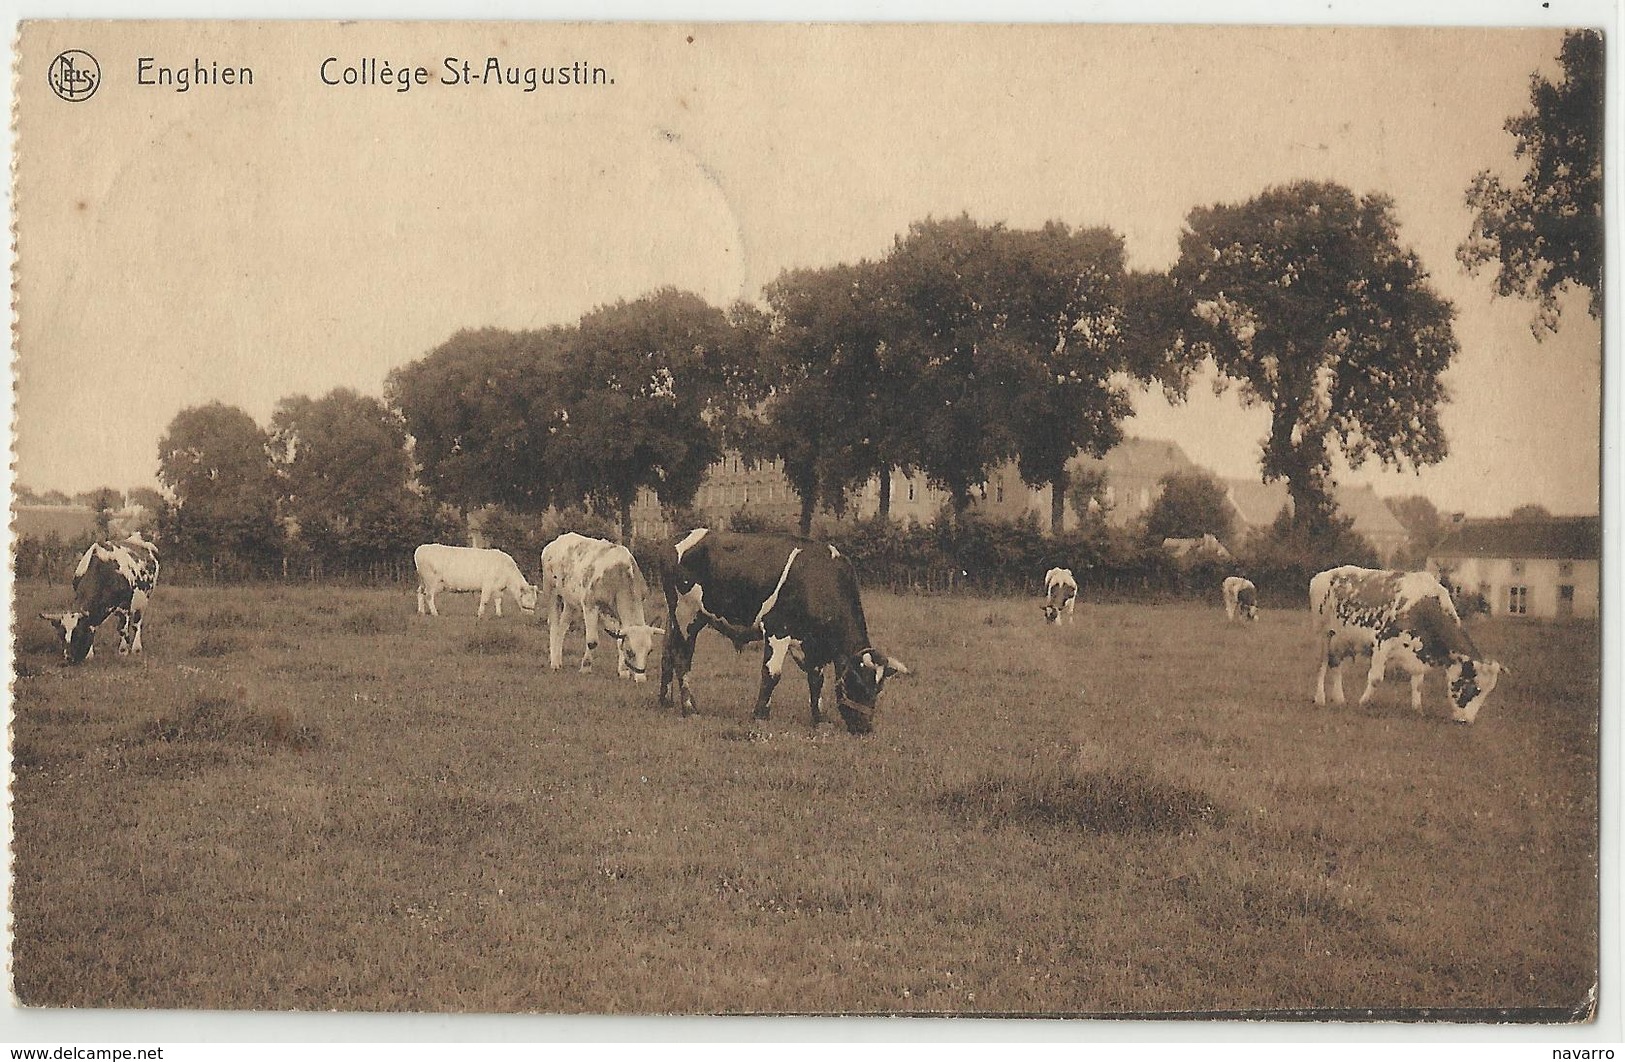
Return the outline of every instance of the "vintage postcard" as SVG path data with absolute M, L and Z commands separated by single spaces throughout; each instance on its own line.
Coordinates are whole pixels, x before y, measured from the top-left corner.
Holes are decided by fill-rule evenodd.
M 1603 959 L 1603 121 L 1605 36 L 1590 27 L 24 21 L 14 59 L 10 990 L 19 1009 L 570 1015 L 878 1015 L 1538 1024 L 1560 1039 L 1595 1029 Z

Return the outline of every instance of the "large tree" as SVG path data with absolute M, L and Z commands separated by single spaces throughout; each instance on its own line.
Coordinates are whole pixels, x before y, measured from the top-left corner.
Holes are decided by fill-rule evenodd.
M 1199 470 L 1175 470 L 1161 479 L 1161 493 L 1145 515 L 1147 537 L 1159 542 L 1165 538 L 1197 538 L 1209 533 L 1221 540 L 1228 539 L 1233 528 L 1235 515 L 1224 486 L 1207 473 Z
M 1602 35 L 1592 29 L 1566 33 L 1559 57 L 1564 76 L 1556 84 L 1537 74 L 1531 76 L 1531 110 L 1508 119 L 1504 127 L 1515 139 L 1514 154 L 1528 163 L 1521 183 L 1509 186 L 1488 169 L 1479 172 L 1466 192 L 1466 204 L 1475 212 L 1472 229 L 1456 254 L 1470 273 L 1492 262 L 1496 271 L 1496 294 L 1530 299 L 1539 306 L 1531 328 L 1537 337 L 1556 329 L 1560 313 L 1557 294 L 1573 284 L 1590 290 L 1590 315 L 1600 316 L 1603 298 L 1602 273 L 1604 258 L 1603 192 L 1604 46 Z
M 1301 182 L 1268 189 L 1247 203 L 1197 208 L 1190 213 L 1171 278 L 1184 307 L 1178 340 L 1193 354 L 1211 356 L 1222 377 L 1238 384 L 1244 402 L 1268 407 L 1272 420 L 1262 448 L 1264 481 L 1285 480 L 1294 506 L 1294 520 L 1313 529 L 1325 528 L 1333 512 L 1331 466 L 1336 450 L 1355 468 L 1374 457 L 1395 469 L 1438 463 L 1448 452 L 1438 413 L 1447 396 L 1441 377 L 1458 351 L 1451 304 L 1435 292 L 1417 255 L 1401 244 L 1391 201 L 1385 195 L 1358 196 L 1335 183 Z
M 1128 393 L 1115 376 L 1129 367 L 1124 339 L 1123 245 L 1121 236 L 1105 228 L 1072 229 L 1053 221 L 1040 229 L 1006 231 L 996 242 L 1006 299 L 993 320 L 995 341 L 1011 345 L 1017 370 L 1011 382 L 1010 415 L 1019 471 L 1026 484 L 1051 487 L 1051 533 L 1063 531 L 1068 464 L 1080 450 L 1099 458 L 1122 439 L 1121 421 L 1133 412 Z
M 286 513 L 296 521 L 302 541 L 322 556 L 353 563 L 399 556 L 420 538 L 426 521 L 426 504 L 411 488 L 413 469 L 402 417 L 379 400 L 341 387 L 316 400 L 302 395 L 282 399 L 272 419 L 272 451 L 282 478 Z
M 177 413 L 159 443 L 159 477 L 174 501 L 165 516 L 165 538 L 176 545 L 183 555 L 208 556 L 231 554 L 243 559 L 273 552 L 281 538 L 276 509 L 279 492 L 269 450 L 269 437 L 245 410 L 215 402 Z
M 885 264 L 863 261 L 858 264 L 790 271 L 780 276 L 765 292 L 770 333 L 760 352 L 765 386 L 748 452 L 753 456 L 777 458 L 801 501 L 800 528 L 807 534 L 817 504 L 842 512 L 851 493 L 876 475 L 881 479 L 880 515 L 889 511 L 889 471 L 894 467 L 908 468 L 914 464 L 904 400 L 915 374 L 903 358 L 904 348 L 889 341 L 897 328 Z
M 568 415 L 562 404 L 559 366 L 573 337 L 573 329 L 559 328 L 519 332 L 491 328 L 460 331 L 420 360 L 390 372 L 386 384 L 386 401 L 401 414 L 412 441 L 419 482 L 437 499 L 465 510 L 488 504 L 502 504 L 519 512 L 537 514 L 549 507 L 560 489 L 553 449 L 558 435 L 567 427 Z
M 648 487 L 668 508 L 691 505 L 708 467 L 722 456 L 725 428 L 746 396 L 736 387 L 742 355 L 728 315 L 691 293 L 665 288 L 638 299 L 602 307 L 584 316 L 564 356 L 560 398 L 568 419 L 551 443 L 562 492 L 616 514 L 623 538 L 631 535 L 631 508 L 640 490 Z

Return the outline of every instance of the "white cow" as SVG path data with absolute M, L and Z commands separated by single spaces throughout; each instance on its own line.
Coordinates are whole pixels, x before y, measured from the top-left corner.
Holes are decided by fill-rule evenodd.
M 1049 570 L 1045 575 L 1044 586 L 1046 600 L 1042 608 L 1046 621 L 1052 624 L 1058 624 L 1063 611 L 1069 622 L 1075 622 L 1074 610 L 1078 589 L 1072 570 L 1058 567 Z
M 1232 576 L 1225 579 L 1222 585 L 1223 599 L 1227 620 L 1234 621 L 1239 615 L 1246 620 L 1257 621 L 1258 615 L 1256 586 L 1249 580 L 1239 576 Z
M 563 668 L 563 644 L 570 625 L 569 610 L 578 608 L 583 615 L 586 644 L 579 671 L 590 674 L 601 623 L 603 632 L 619 643 L 617 674 L 640 683 L 646 681 L 647 662 L 655 636 L 664 635 L 666 630 L 646 624 L 645 611 L 646 586 L 636 561 L 626 547 L 567 531 L 547 545 L 541 553 L 542 583 L 550 603 L 550 666 L 554 671 Z
M 1361 705 L 1369 701 L 1391 662 L 1410 674 L 1412 707 L 1421 711 L 1423 678 L 1431 667 L 1444 667 L 1454 721 L 1470 725 L 1505 669 L 1498 662 L 1482 660 L 1467 634 L 1447 590 L 1430 573 L 1400 572 L 1345 566 L 1320 572 L 1310 582 L 1310 606 L 1317 637 L 1320 668 L 1314 699 L 1317 706 L 1326 704 L 1325 680 L 1329 669 L 1333 677 L 1332 700 L 1344 704 L 1340 663 L 1353 656 L 1370 655 L 1371 664 Z
M 501 617 L 503 596 L 507 593 L 513 594 L 521 611 L 528 615 L 536 610 L 539 589 L 528 582 L 511 556 L 498 549 L 464 547 L 439 544 L 424 544 L 415 549 L 414 560 L 419 578 L 417 590 L 417 612 L 439 616 L 435 597 L 440 592 L 480 592 L 477 618 L 483 618 L 488 605 L 494 602 L 496 614 Z

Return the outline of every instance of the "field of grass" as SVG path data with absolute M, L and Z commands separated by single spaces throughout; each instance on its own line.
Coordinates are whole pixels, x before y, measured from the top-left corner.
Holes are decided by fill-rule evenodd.
M 1255 627 L 1227 626 L 1217 605 L 1081 605 L 1074 626 L 1044 627 L 1035 601 L 865 595 L 872 635 L 916 672 L 889 683 L 872 737 L 809 726 L 803 680 L 787 674 L 767 725 L 748 719 L 760 657 L 703 634 L 692 679 L 700 713 L 686 720 L 655 705 L 656 685 L 618 681 L 603 647 L 595 676 L 546 670 L 546 621 L 509 617 L 475 624 L 472 599 L 455 599 L 439 620 L 415 616 L 410 590 L 160 587 L 149 610 L 143 659 L 119 660 L 110 628 L 92 662 L 64 670 L 36 610 L 60 606 L 63 589 L 21 584 L 14 726 L 14 991 L 26 1006 L 499 1012 L 1099 1014 L 1321 1009 L 1498 1009 L 1549 1020 L 1580 1007 L 1597 974 L 1597 627 L 1476 621 L 1474 638 L 1512 668 L 1471 729 L 1449 723 L 1438 676 L 1429 677 L 1427 715 L 1412 713 L 1405 682 L 1391 681 L 1369 708 L 1315 709 L 1309 696 L 1316 666 L 1303 612 L 1267 612 Z

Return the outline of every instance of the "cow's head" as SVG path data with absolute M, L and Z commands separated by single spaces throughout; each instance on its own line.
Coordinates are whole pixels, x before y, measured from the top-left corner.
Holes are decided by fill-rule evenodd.
M 50 614 L 41 612 L 39 616 L 52 624 L 63 644 L 64 663 L 71 665 L 79 664 L 92 655 L 94 646 L 95 628 L 89 621 L 88 614 L 81 612 L 71 612 Z
M 1047 622 L 1052 623 L 1058 623 L 1060 614 L 1060 610 L 1052 604 L 1047 603 L 1041 607 L 1043 614 Z
M 849 731 L 854 734 L 867 734 L 873 730 L 873 715 L 884 681 L 893 675 L 908 674 L 909 670 L 900 660 L 889 658 L 880 651 L 871 647 L 848 659 L 837 675 L 836 696 L 837 707 Z
M 519 607 L 524 614 L 531 615 L 536 611 L 539 598 L 539 587 L 526 582 L 516 595 Z
M 606 634 L 617 642 L 622 661 L 636 683 L 645 682 L 648 658 L 653 649 L 654 638 L 666 634 L 663 628 L 633 623 L 618 629 L 604 628 Z
M 1495 687 L 1501 674 L 1511 672 L 1496 661 L 1480 661 L 1459 656 L 1447 668 L 1447 687 L 1455 722 L 1466 725 L 1473 723 L 1484 702 Z

